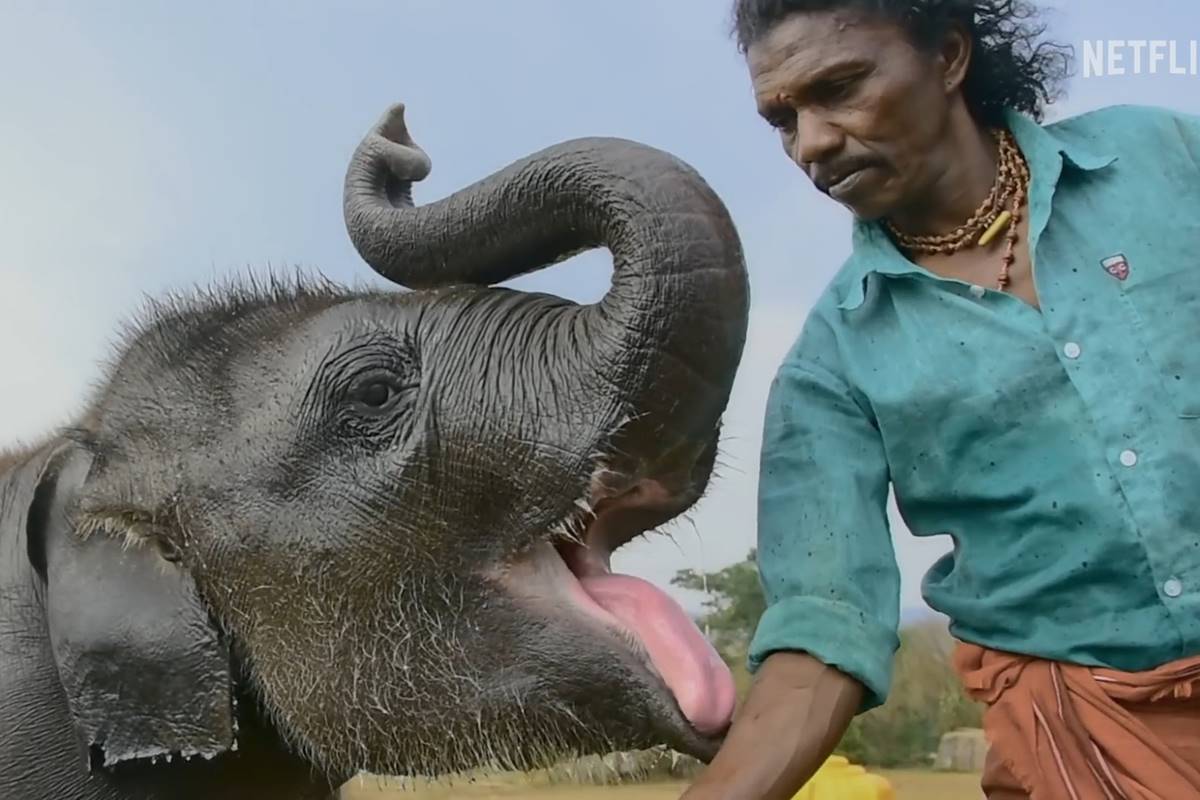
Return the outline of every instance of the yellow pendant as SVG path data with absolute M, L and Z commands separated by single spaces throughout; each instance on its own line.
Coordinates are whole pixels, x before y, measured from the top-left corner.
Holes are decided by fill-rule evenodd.
M 980 246 L 984 246 L 990 242 L 1005 226 L 1008 223 L 1012 216 L 1011 212 L 1004 210 L 992 224 L 979 238 L 978 243 Z

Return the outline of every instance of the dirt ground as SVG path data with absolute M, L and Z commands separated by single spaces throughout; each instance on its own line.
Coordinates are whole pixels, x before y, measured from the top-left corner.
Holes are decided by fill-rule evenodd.
M 545 785 L 531 786 L 503 780 L 453 786 L 405 788 L 398 785 L 387 786 L 372 778 L 364 782 L 353 781 L 343 789 L 342 800 L 520 800 L 524 798 L 531 800 L 677 800 L 686 785 L 678 783 L 661 783 L 609 786 L 557 786 Z M 896 792 L 896 800 L 982 800 L 978 775 L 916 771 L 877 771 L 890 780 Z

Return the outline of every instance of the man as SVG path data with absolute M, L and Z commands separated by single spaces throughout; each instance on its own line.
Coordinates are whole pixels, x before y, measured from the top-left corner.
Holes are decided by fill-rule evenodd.
M 779 130 L 786 151 L 821 191 L 854 212 L 853 253 L 815 306 L 774 381 L 767 410 L 760 480 L 759 563 L 769 605 L 750 648 L 755 682 L 720 754 L 685 796 L 689 800 L 783 800 L 795 794 L 836 746 L 855 714 L 880 705 L 887 696 L 897 639 L 899 578 L 885 513 L 889 485 L 914 534 L 950 534 L 955 550 L 933 566 L 922 585 L 926 601 L 949 616 L 960 646 L 955 662 L 971 695 L 987 703 L 985 730 L 993 743 L 982 785 L 989 799 L 1200 798 L 1200 705 L 1189 698 L 1200 675 L 1200 296 L 1200 119 L 1159 109 L 1114 106 L 1050 125 L 1039 122 L 1065 66 L 1059 50 L 1040 45 L 1026 5 L 1001 0 L 739 0 L 735 23 L 761 114 Z

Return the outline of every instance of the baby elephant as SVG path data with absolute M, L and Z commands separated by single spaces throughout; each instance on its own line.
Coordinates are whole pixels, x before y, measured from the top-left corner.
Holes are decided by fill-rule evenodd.
M 711 757 L 731 718 L 734 692 L 729 672 L 684 612 L 658 588 L 609 569 L 613 550 L 692 507 L 709 483 L 725 408 L 747 333 L 748 285 L 739 239 L 723 203 L 692 169 L 666 153 L 618 138 L 574 140 L 540 151 L 443 200 L 415 208 L 411 189 L 431 168 L 396 105 L 372 129 L 353 155 L 345 181 L 345 224 L 363 260 L 404 291 L 350 291 L 328 283 L 296 279 L 247 282 L 156 302 L 128 337 L 84 413 L 41 443 L 0 457 L 0 797 L 16 800 L 323 799 L 355 773 L 435 775 L 483 767 L 526 769 L 566 756 L 665 744 L 703 759 Z M 597 246 L 611 250 L 615 275 L 604 299 L 590 306 L 492 285 Z

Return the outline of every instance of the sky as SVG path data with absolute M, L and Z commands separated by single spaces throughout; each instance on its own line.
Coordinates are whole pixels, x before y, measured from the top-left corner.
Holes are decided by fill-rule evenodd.
M 341 186 L 348 157 L 368 127 L 392 102 L 404 101 L 411 133 L 433 158 L 433 173 L 414 189 L 417 202 L 436 200 L 539 148 L 576 136 L 607 135 L 636 139 L 672 152 L 697 168 L 728 205 L 743 241 L 751 277 L 752 305 L 747 345 L 725 422 L 723 469 L 689 518 L 618 552 L 613 566 L 666 586 L 678 568 L 715 570 L 743 558 L 755 543 L 755 492 L 763 407 L 774 372 L 816 298 L 849 252 L 849 213 L 815 191 L 784 154 L 775 135 L 756 115 L 745 66 L 729 34 L 729 0 L 612 0 L 608 2 L 385 0 L 210 0 L 204 3 L 2 0 L 0 9 L 0 446 L 32 438 L 72 418 L 112 352 L 117 332 L 149 296 L 209 283 L 229 275 L 301 267 L 347 283 L 383 285 L 356 255 L 342 227 Z M 1200 114 L 1200 77 L 1190 69 L 1189 46 L 1200 37 L 1200 7 L 1192 0 L 1141 2 L 1062 0 L 1046 4 L 1049 37 L 1074 46 L 1080 61 L 1066 98 L 1050 107 L 1050 120 L 1115 103 L 1153 104 Z M 609 286 L 611 260 L 599 250 L 508 284 L 590 303 Z M 1174 40 L 1184 75 L 1146 59 L 1138 72 L 1127 54 L 1125 75 L 1083 75 L 1084 41 Z M 923 610 L 919 578 L 950 545 L 934 531 L 914 537 L 892 510 L 905 613 Z M 699 596 L 673 590 L 688 609 L 698 609 Z

